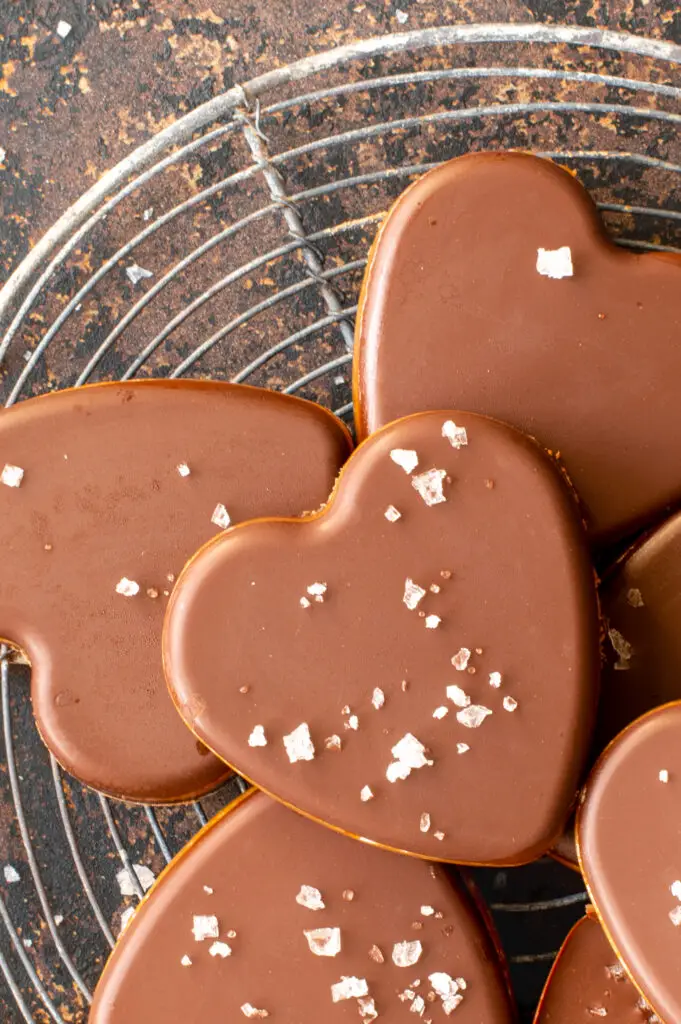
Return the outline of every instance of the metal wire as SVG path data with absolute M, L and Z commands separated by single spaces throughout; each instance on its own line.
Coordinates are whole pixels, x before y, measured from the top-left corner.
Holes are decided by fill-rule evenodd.
M 197 371 L 239 382 L 256 380 L 290 393 L 303 391 L 327 403 L 341 418 L 353 414 L 346 376 L 337 373 L 349 367 L 359 276 L 366 264 L 366 252 L 392 198 L 407 181 L 468 147 L 469 132 L 493 124 L 497 148 L 517 125 L 529 131 L 535 119 L 567 125 L 580 118 L 592 145 L 549 149 L 537 129 L 532 148 L 540 154 L 617 181 L 625 168 L 675 178 L 681 171 L 669 145 L 643 152 L 641 140 L 679 129 L 681 114 L 656 104 L 679 104 L 681 89 L 664 79 L 681 64 L 681 47 L 618 33 L 540 25 L 454 26 L 369 40 L 278 69 L 211 100 L 139 148 L 87 192 L 34 249 L 0 293 L 0 323 L 8 326 L 0 345 L 7 406 L 48 386 L 47 368 L 61 352 L 74 353 L 67 362 L 76 384 L 113 373 L 124 380 L 149 371 L 175 377 Z M 52 908 L 55 896 L 41 875 L 31 831 L 52 815 L 71 859 L 74 890 L 81 894 L 104 953 L 114 944 L 113 921 L 121 900 L 97 895 L 112 855 L 128 873 L 137 900 L 143 897 L 130 836 L 145 836 L 140 846 L 168 864 L 178 841 L 155 809 L 126 810 L 97 794 L 98 848 L 102 871 L 86 868 L 82 818 L 70 810 L 61 771 L 55 760 L 43 754 L 54 792 L 54 807 L 32 806 L 30 779 L 21 781 L 10 706 L 10 669 L 0 649 L 1 732 L 18 837 L 15 855 L 28 866 L 33 895 L 44 922 L 56 975 L 71 977 L 72 991 L 41 975 L 21 937 L 26 927 L 0 898 L 0 980 L 12 1001 L 9 1020 L 31 1021 L 34 1002 L 54 1021 L 85 1020 L 79 1007 L 90 1000 L 88 965 L 60 934 Z M 135 209 L 171 171 L 221 146 L 227 139 L 242 140 L 250 164 L 225 168 L 224 174 L 138 228 Z M 120 296 L 123 267 L 140 247 L 169 239 L 180 242 L 164 272 L 118 302 L 115 322 L 91 344 L 82 338 L 79 316 L 86 302 L 95 308 L 101 294 Z M 627 74 L 536 66 L 456 66 L 461 46 L 480 46 L 499 42 L 513 61 L 513 45 L 532 43 L 541 66 L 543 44 L 566 46 L 571 59 L 600 63 L 595 55 L 628 54 Z M 638 218 L 636 237 L 616 239 L 636 250 L 679 251 L 672 230 L 681 220 L 681 209 L 656 209 L 643 191 L 626 204 L 610 196 L 599 204 L 605 214 Z M 509 899 L 489 898 L 499 921 L 577 912 L 587 900 L 576 876 L 567 877 L 572 891 L 535 899 L 509 886 Z M 526 84 L 535 91 L 528 102 L 472 102 L 470 90 L 503 81 Z M 183 231 L 183 223 L 229 200 L 230 222 L 216 212 L 217 227 L 207 236 Z M 77 252 L 90 246 L 93 270 L 68 288 L 55 286 Z M 595 127 L 605 117 L 620 123 L 627 149 L 599 149 Z M 126 229 L 111 255 L 98 254 L 95 241 L 117 217 Z M 522 949 L 510 957 L 514 970 L 551 961 L 555 951 Z M 196 801 L 182 816 L 183 837 L 207 823 L 206 809 Z M 249 296 L 247 283 L 259 272 L 276 278 L 271 294 Z M 565 85 L 598 95 L 565 100 L 554 96 Z M 600 100 L 604 89 L 629 93 L 636 102 Z M 198 292 L 184 292 L 190 271 L 206 276 Z M 428 54 L 429 68 L 404 70 L 403 61 Z M 341 69 L 350 80 L 323 82 L 324 74 Z M 320 113 L 321 135 L 306 120 L 308 111 Z M 269 244 L 245 243 L 256 230 Z M 42 333 L 36 338 L 31 317 L 39 313 Z M 30 735 L 33 752 L 43 751 L 36 733 Z M 348 113 L 345 105 L 355 96 L 359 107 Z M 295 82 L 305 82 L 305 91 L 293 95 Z M 646 234 L 655 226 L 663 228 L 661 237 Z M 241 244 L 250 252 L 233 260 Z M 380 76 L 370 62 L 380 57 Z M 87 792 L 73 782 L 73 793 Z

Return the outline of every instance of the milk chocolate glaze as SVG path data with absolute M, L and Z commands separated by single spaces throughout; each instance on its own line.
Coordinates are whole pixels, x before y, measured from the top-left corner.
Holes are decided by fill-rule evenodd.
M 175 579 L 190 553 L 221 530 L 212 519 L 219 503 L 234 521 L 260 514 L 296 514 L 319 506 L 327 497 L 350 445 L 344 428 L 332 416 L 312 404 L 242 386 L 188 381 L 154 381 L 95 385 L 28 400 L 0 414 L 0 464 L 24 470 L 19 486 L 0 485 L 0 548 L 4 553 L 0 584 L 0 635 L 24 649 L 31 661 L 33 705 L 40 733 L 59 762 L 81 781 L 115 796 L 158 803 L 186 799 L 214 787 L 228 771 L 187 729 L 169 700 L 162 672 L 160 641 L 164 611 Z
M 559 952 L 541 998 L 534 1024 L 594 1024 L 594 1020 L 603 1017 L 611 1024 L 653 1024 L 653 1015 L 628 977 L 624 968 L 613 951 L 595 915 L 586 915 L 572 929 Z
M 412 416 L 389 426 L 366 441 L 347 463 L 327 510 L 307 521 L 259 521 L 239 526 L 202 550 L 187 566 L 172 598 L 164 632 L 164 658 L 169 685 L 181 714 L 200 739 L 259 786 L 295 808 L 342 831 L 407 853 L 465 863 L 521 864 L 543 853 L 560 834 L 573 801 L 592 726 L 598 671 L 598 625 L 592 573 L 574 499 L 554 465 L 534 442 L 504 424 L 470 413 L 435 412 Z
M 89 1024 L 220 1024 L 250 1019 L 296 1024 L 385 1021 L 406 1024 L 417 1019 L 448 1020 L 444 999 L 449 998 L 459 1024 L 511 1024 L 513 1016 L 498 955 L 465 891 L 444 869 L 368 847 L 318 827 L 261 794 L 255 794 L 208 825 L 162 875 L 123 934 L 97 987 Z M 197 942 L 192 931 L 196 914 L 209 919 L 211 937 Z M 332 987 L 352 978 L 345 986 L 360 994 L 333 1002 Z M 327 950 L 325 956 L 312 951 L 314 944 Z
M 581 867 L 593 902 L 608 937 L 636 985 L 663 1021 L 674 1022 L 681 1020 L 681 790 L 681 703 L 653 710 L 628 727 L 605 752 L 590 777 L 577 818 L 577 840 Z
M 382 229 L 369 262 L 358 321 L 355 392 L 360 437 L 398 417 L 425 409 L 459 407 L 499 417 L 538 438 L 545 447 L 560 453 L 587 510 L 592 540 L 599 544 L 632 532 L 680 498 L 681 406 L 678 383 L 681 378 L 681 258 L 668 254 L 643 254 L 622 250 L 608 240 L 595 206 L 571 174 L 548 161 L 522 154 L 488 153 L 460 157 L 425 175 L 397 201 Z M 554 279 L 537 272 L 538 249 L 553 251 L 569 247 L 574 276 Z

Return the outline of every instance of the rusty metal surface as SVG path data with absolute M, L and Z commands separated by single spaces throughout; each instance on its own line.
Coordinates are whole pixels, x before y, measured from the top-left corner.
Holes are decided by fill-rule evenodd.
M 385 171 L 432 163 L 469 150 L 517 146 L 573 154 L 562 158 L 609 209 L 604 213 L 613 232 L 634 242 L 679 246 L 679 221 L 663 211 L 681 211 L 680 176 L 669 165 L 680 165 L 678 66 L 652 58 L 575 46 L 487 43 L 380 56 L 326 71 L 262 97 L 267 159 L 277 161 L 288 198 L 316 189 L 295 203 L 308 238 L 312 233 L 348 311 L 356 301 L 366 254 L 382 214 L 414 175 Z M 306 0 L 263 4 L 167 2 L 25 3 L 0 0 L 0 121 L 2 127 L 0 267 L 6 275 L 56 217 L 106 169 L 177 116 L 221 91 L 279 64 L 360 37 L 459 20 L 560 21 L 640 32 L 659 39 L 681 40 L 681 21 L 675 1 L 659 3 L 438 3 L 424 2 L 321 4 Z M 60 267 L 21 324 L 1 369 L 0 391 L 6 400 L 52 321 L 99 267 L 144 227 L 206 189 L 216 190 L 144 241 L 91 289 L 28 375 L 18 398 L 75 383 L 112 329 L 178 261 L 242 218 L 256 218 L 181 272 L 143 309 L 94 367 L 90 379 L 118 378 L 130 370 L 140 352 L 190 303 L 202 302 L 139 367 L 138 376 L 172 373 L 211 333 L 242 316 L 243 322 L 188 369 L 188 373 L 231 380 L 268 348 L 305 328 L 323 324 L 248 375 L 249 382 L 279 389 L 294 386 L 310 371 L 347 356 L 344 340 L 305 261 L 305 244 L 240 272 L 256 256 L 285 248 L 292 236 L 261 172 L 222 189 L 220 182 L 252 166 L 253 153 L 240 126 L 152 178 L 98 224 Z M 31 723 L 27 669 L 11 666 L 6 686 L 9 711 L 0 741 L 0 865 L 13 864 L 22 881 L 0 886 L 21 952 L 0 921 L 0 945 L 32 1020 L 86 1022 L 86 999 L 58 953 L 34 885 L 14 806 L 19 789 L 31 846 L 64 944 L 87 989 L 95 984 L 110 946 L 78 878 L 60 810 L 52 767 Z M 64 777 L 58 778 L 84 869 L 111 933 L 117 935 L 122 911 L 137 897 L 122 897 L 115 878 L 123 863 L 97 796 Z M 582 907 L 579 895 L 548 918 L 531 911 L 498 912 L 503 938 L 512 955 L 525 1018 L 556 945 Z M 196 808 L 163 809 L 157 815 L 165 852 L 143 810 L 109 802 L 114 824 L 129 858 L 157 873 L 201 822 Z M 479 877 L 490 902 L 530 903 L 579 892 L 578 879 L 559 866 L 545 864 L 518 872 L 483 872 Z M 341 365 L 297 390 L 337 410 L 349 403 L 349 366 Z M 428 73 L 484 66 L 568 71 L 572 78 L 468 77 L 428 80 Z M 367 86 L 354 93 L 316 98 L 267 114 L 267 104 L 353 82 Z M 0 1021 L 10 1024 L 26 1019 L 0 975 Z M 446 115 L 501 104 L 521 105 L 517 114 L 441 118 Z M 579 72 L 672 87 L 655 93 L 606 80 L 579 79 Z M 350 133 L 341 143 L 302 153 L 289 151 L 340 133 Z M 124 270 L 134 261 L 154 275 L 133 285 Z M 24 953 L 58 1016 L 51 1014 L 21 959 Z M 371 79 L 402 74 L 412 79 L 372 90 Z M 410 123 L 358 137 L 357 131 L 407 118 Z M 234 280 L 203 303 L 206 291 L 231 272 Z M 53 32 L 60 17 L 74 26 L 64 42 Z M 202 802 L 207 817 L 224 801 L 228 792 Z M 330 182 L 353 179 L 347 188 L 323 191 Z M 10 778 L 8 738 L 18 776 Z M 634 106 L 643 111 L 635 117 L 616 108 Z M 602 157 L 630 152 L 640 160 Z

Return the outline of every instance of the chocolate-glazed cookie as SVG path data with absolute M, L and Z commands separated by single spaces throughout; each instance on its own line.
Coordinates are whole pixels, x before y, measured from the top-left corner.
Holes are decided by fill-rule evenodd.
M 346 432 L 338 420 L 312 404 L 243 386 L 185 381 L 94 385 L 29 400 L 0 413 L 0 545 L 4 555 L 0 583 L 0 635 L 23 649 L 32 663 L 32 703 L 41 735 L 60 763 L 83 782 L 124 799 L 166 802 L 193 797 L 215 786 L 228 770 L 189 733 L 169 700 L 161 666 L 160 637 L 167 598 L 187 556 L 229 523 L 258 514 L 298 514 L 324 502 L 350 446 Z
M 385 1021 L 407 1024 L 416 1019 L 447 1020 L 454 1011 L 458 1024 L 511 1024 L 513 1017 L 499 956 L 463 888 L 440 867 L 390 855 L 319 828 L 261 794 L 249 796 L 205 828 L 159 879 L 121 938 L 97 987 L 89 1024 L 220 1024 L 246 1018 L 306 1024 Z
M 592 539 L 599 544 L 631 532 L 681 498 L 680 458 L 681 412 L 678 382 L 681 377 L 681 258 L 668 254 L 639 254 L 619 249 L 608 240 L 596 209 L 572 175 L 546 160 L 512 152 L 464 156 L 426 174 L 398 200 L 379 233 L 365 277 L 357 335 L 355 391 L 360 437 L 400 416 L 417 411 L 455 406 L 496 416 L 537 437 L 546 448 L 560 452 L 587 511 Z
M 169 686 L 182 716 L 200 739 L 259 786 L 299 810 L 338 829 L 400 851 L 465 863 L 523 863 L 541 854 L 560 834 L 575 794 L 593 720 L 599 663 L 594 583 L 575 502 L 554 464 L 535 443 L 508 426 L 475 414 L 439 412 L 410 416 L 371 436 L 349 460 L 326 510 L 305 521 L 261 521 L 241 525 L 203 549 L 186 567 L 171 601 L 164 632 L 164 659 Z
M 597 919 L 588 913 L 573 927 L 560 950 L 541 997 L 534 1024 L 594 1024 L 594 1019 L 607 1018 L 609 1024 L 652 1024 L 652 1012 L 629 979 L 624 968 L 613 951 Z
M 641 993 L 663 1020 L 671 1023 L 681 1019 L 681 780 L 681 703 L 656 709 L 634 722 L 610 745 L 597 764 L 587 784 L 584 799 L 577 814 L 577 840 L 581 867 L 593 902 L 608 937 Z

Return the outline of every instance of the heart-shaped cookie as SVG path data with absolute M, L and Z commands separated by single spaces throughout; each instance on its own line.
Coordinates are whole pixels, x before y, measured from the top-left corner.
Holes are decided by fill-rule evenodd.
M 123 934 L 98 985 L 89 1024 L 221 1024 L 246 1019 L 314 1024 L 340 1022 L 447 1020 L 454 1011 L 458 1024 L 511 1024 L 513 1016 L 500 957 L 463 888 L 444 869 L 363 846 L 318 827 L 261 794 L 250 795 L 208 825 L 162 875 Z
M 624 968 L 613 951 L 596 917 L 588 912 L 571 930 L 558 954 L 541 997 L 534 1024 L 593 1024 L 594 1019 L 606 1018 L 610 1024 L 653 1024 L 653 1014 L 629 979 Z
M 398 417 L 425 409 L 459 407 L 495 416 L 517 426 L 560 454 L 588 513 L 591 536 L 598 543 L 629 533 L 681 498 L 676 441 L 681 438 L 681 345 L 681 258 L 668 254 L 640 254 L 618 248 L 608 240 L 596 208 L 572 175 L 548 161 L 522 154 L 490 153 L 460 157 L 425 175 L 397 201 L 381 230 L 368 265 L 358 323 L 355 379 L 359 434 L 363 436 Z
M 282 801 L 340 830 L 400 851 L 465 863 L 523 863 L 541 854 L 560 833 L 574 796 L 592 725 L 598 667 L 598 627 L 593 578 L 574 501 L 555 466 L 534 442 L 502 423 L 472 414 L 440 412 L 410 416 L 373 435 L 347 462 L 328 508 L 306 521 L 261 521 L 239 526 L 199 553 L 185 569 L 172 598 L 164 631 L 164 659 L 168 681 L 179 710 L 196 735 L 229 763 Z
M 28 400 L 0 414 L 0 629 L 0 635 L 24 650 L 31 661 L 33 706 L 41 735 L 60 763 L 83 782 L 121 798 L 159 802 L 187 799 L 216 786 L 228 771 L 186 728 L 168 697 L 161 664 L 160 639 L 165 608 L 175 577 L 192 551 L 233 521 L 259 514 L 298 514 L 325 501 L 349 448 L 348 435 L 337 419 L 310 403 L 242 386 L 192 381 L 151 381 L 91 386 Z
M 665 1022 L 681 1020 L 681 788 L 681 702 L 651 711 L 627 728 L 604 753 L 590 777 L 577 818 L 577 840 L 581 867 L 592 899 L 608 937 L 643 996 Z

